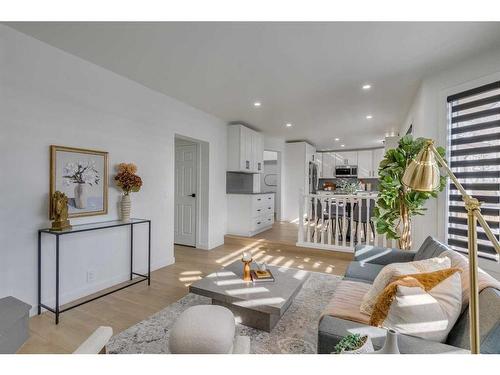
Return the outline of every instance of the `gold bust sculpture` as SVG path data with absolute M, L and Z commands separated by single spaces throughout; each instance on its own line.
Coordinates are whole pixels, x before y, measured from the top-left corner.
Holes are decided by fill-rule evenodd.
M 51 230 L 60 231 L 71 228 L 70 223 L 68 219 L 68 199 L 65 194 L 59 191 L 55 191 L 52 197 L 52 205 L 51 210 L 53 218 Z

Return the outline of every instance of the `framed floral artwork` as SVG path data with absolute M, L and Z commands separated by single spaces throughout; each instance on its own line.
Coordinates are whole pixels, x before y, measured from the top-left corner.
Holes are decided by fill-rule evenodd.
M 108 154 L 107 152 L 51 145 L 50 148 L 50 200 L 52 200 L 53 192 L 58 191 L 65 193 L 68 198 L 68 217 L 77 217 L 107 214 L 108 210 Z M 51 219 L 52 219 L 52 212 L 48 212 Z M 51 201 L 48 207 L 52 207 Z

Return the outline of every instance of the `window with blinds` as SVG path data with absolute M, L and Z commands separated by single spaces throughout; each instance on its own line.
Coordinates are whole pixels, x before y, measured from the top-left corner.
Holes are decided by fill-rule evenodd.
M 448 97 L 449 115 L 449 163 L 452 170 L 469 194 L 475 197 L 482 202 L 481 212 L 498 238 L 500 233 L 500 81 L 462 92 Z M 454 185 L 450 182 L 448 198 L 448 244 L 457 251 L 467 252 L 467 217 L 462 198 Z M 478 252 L 480 256 L 497 259 L 497 254 L 478 223 Z

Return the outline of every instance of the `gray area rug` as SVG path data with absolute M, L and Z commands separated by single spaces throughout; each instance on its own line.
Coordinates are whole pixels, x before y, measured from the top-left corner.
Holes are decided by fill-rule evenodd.
M 316 353 L 318 321 L 321 313 L 330 300 L 341 278 L 333 275 L 311 272 L 310 277 L 305 283 L 293 302 L 273 330 L 269 333 L 238 324 L 236 330 L 238 335 L 249 336 L 251 340 L 251 352 L 257 354 L 288 353 L 293 354 Z M 205 304 L 211 304 L 211 299 L 190 293 L 149 318 L 112 337 L 107 347 L 109 353 L 120 354 L 146 353 L 150 354 L 169 353 L 168 347 L 169 331 L 179 315 L 190 306 Z

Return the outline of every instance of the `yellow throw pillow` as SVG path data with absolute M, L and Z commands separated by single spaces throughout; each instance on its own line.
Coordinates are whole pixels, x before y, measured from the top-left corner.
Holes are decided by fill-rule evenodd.
M 403 275 L 430 272 L 450 268 L 451 262 L 449 258 L 445 257 L 437 257 L 418 261 L 399 263 L 393 263 L 386 266 L 379 273 L 368 291 L 363 298 L 360 307 L 360 311 L 368 315 L 372 315 L 373 308 L 379 295 L 390 282 L 396 277 Z
M 440 342 L 444 342 L 459 316 L 461 312 L 462 302 L 462 290 L 460 272 L 460 268 L 448 268 L 448 269 L 427 273 L 400 276 L 390 283 L 379 296 L 373 310 L 370 320 L 370 325 L 391 328 L 400 333 Z

